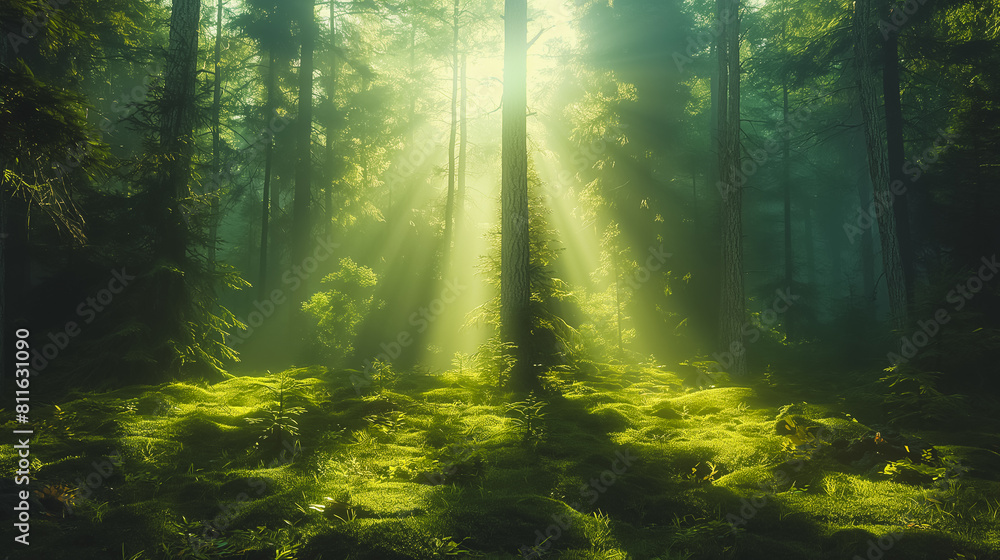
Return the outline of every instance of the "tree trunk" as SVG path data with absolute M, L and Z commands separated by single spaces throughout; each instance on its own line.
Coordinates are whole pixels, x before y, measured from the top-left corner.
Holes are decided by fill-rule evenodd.
M 505 36 L 502 122 L 501 233 L 501 338 L 515 345 L 515 363 L 509 382 L 510 388 L 524 393 L 538 386 L 538 379 L 531 362 L 529 346 L 531 323 L 529 311 L 530 294 L 528 196 L 527 188 L 526 103 L 527 0 L 505 0 Z
M 315 39 L 315 22 L 314 5 L 312 0 L 299 0 L 301 44 L 299 83 L 298 116 L 296 126 L 298 159 L 295 174 L 295 190 L 293 204 L 292 241 L 292 261 L 297 264 L 302 262 L 308 254 L 311 227 L 310 214 L 312 170 L 311 163 L 312 103 L 313 87 L 313 55 Z
M 904 178 L 903 168 L 905 161 L 903 131 L 903 120 L 900 93 L 900 81 L 898 51 L 898 33 L 888 29 L 888 37 L 883 45 L 883 90 L 887 136 L 888 174 L 890 185 L 902 185 Z M 913 298 L 914 268 L 907 193 L 903 193 L 893 197 L 892 205 L 895 221 L 902 274 L 907 302 L 912 304 Z
M 331 114 L 327 115 L 328 123 L 325 132 L 325 154 L 324 159 L 327 176 L 325 182 L 325 232 L 329 237 L 333 232 L 333 220 L 334 216 L 333 201 L 333 194 L 336 169 L 334 140 L 336 132 L 337 107 L 336 102 L 337 67 L 336 44 L 336 33 L 335 0 L 329 0 L 329 26 L 331 39 L 330 58 L 330 74 L 327 78 L 326 93 L 329 103 Z
M 743 343 L 742 332 L 745 319 L 742 255 L 742 179 L 740 171 L 740 121 L 739 0 L 718 0 L 722 25 L 719 47 L 719 125 L 719 165 L 722 184 L 722 204 L 720 218 L 722 226 L 722 283 L 720 313 L 720 342 L 723 355 L 731 358 L 731 364 L 726 368 L 733 376 L 746 374 L 746 352 Z
M 453 30 L 452 45 L 452 73 L 450 133 L 448 151 L 448 180 L 441 264 L 442 275 L 448 270 L 451 245 L 453 235 L 453 225 L 456 173 L 455 151 L 456 147 L 459 69 L 458 56 L 459 28 L 459 0 L 454 0 L 453 7 L 453 21 L 452 26 Z
M 859 100 L 865 132 L 869 170 L 872 182 L 876 207 L 891 207 L 893 194 L 890 190 L 885 133 L 881 119 L 878 95 L 878 77 L 874 62 L 876 54 L 875 34 L 879 33 L 879 19 L 875 0 L 857 0 L 853 17 L 854 48 L 859 82 Z M 876 210 L 876 217 L 879 227 L 883 266 L 887 284 L 891 322 L 894 329 L 903 329 L 907 321 L 906 293 L 896 233 L 894 212 Z
M 262 209 L 259 269 L 259 292 L 262 298 L 267 294 L 266 288 L 268 269 L 267 263 L 268 255 L 270 197 L 274 138 L 272 133 L 265 146 L 265 159 L 264 180 L 262 198 Z M 273 49 L 269 54 L 269 62 L 266 87 L 267 92 L 264 123 L 272 123 L 275 115 L 276 100 L 275 96 L 276 84 L 276 59 Z
M 784 217 L 784 271 L 785 287 L 791 290 L 794 279 L 794 267 L 792 241 L 791 183 L 790 139 L 785 133 L 782 145 L 782 173 Z M 784 319 L 786 335 L 789 339 L 795 339 L 795 327 L 794 316 L 795 310 L 790 308 L 786 311 Z M 784 130 L 789 130 L 788 118 L 789 114 L 788 91 L 787 85 L 783 85 L 783 118 Z
M 456 249 L 460 243 L 465 211 L 467 159 L 467 109 L 466 54 L 462 53 L 461 58 L 459 123 L 460 126 L 458 156 L 457 179 L 454 226 L 457 236 L 455 241 Z
M 866 304 L 874 304 L 877 300 L 876 295 L 874 265 L 874 259 L 872 233 L 871 228 L 866 228 L 862 231 L 861 238 L 861 264 L 863 288 L 865 296 L 864 299 Z M 859 182 L 857 186 L 860 206 L 863 209 L 869 207 L 869 202 L 870 198 L 866 195 L 866 190 L 863 182 Z M 873 307 L 869 305 L 865 306 L 869 308 Z
M 213 157 L 212 161 L 213 177 L 219 178 L 221 170 L 221 89 L 222 85 L 221 64 L 222 28 L 223 0 L 217 0 L 217 18 L 215 31 L 214 60 L 214 73 L 212 119 Z M 215 267 L 216 257 L 219 215 L 219 194 L 218 190 L 212 193 L 206 193 L 211 197 L 210 202 L 211 206 L 209 220 L 208 263 L 211 268 Z
M 162 119 L 159 132 L 161 151 L 167 158 L 164 165 L 158 197 L 158 208 L 166 213 L 162 222 L 160 233 L 157 237 L 158 253 L 165 257 L 173 264 L 179 264 L 185 260 L 187 247 L 187 217 L 183 202 L 188 198 L 193 150 L 193 134 L 195 118 L 195 95 L 200 7 L 200 0 L 174 0 L 171 14 L 168 50 L 165 69 Z

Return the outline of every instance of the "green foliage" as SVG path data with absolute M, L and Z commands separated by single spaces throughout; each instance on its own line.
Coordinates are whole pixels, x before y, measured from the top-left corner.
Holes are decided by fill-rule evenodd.
M 303 399 L 303 384 L 293 378 L 290 372 L 284 372 L 278 376 L 278 384 L 277 388 L 264 384 L 259 384 L 272 393 L 276 400 L 264 413 L 262 417 L 247 418 L 246 421 L 252 424 L 261 424 L 263 428 L 255 444 L 255 449 L 268 456 L 272 456 L 280 452 L 285 442 L 295 438 L 299 433 L 297 418 L 306 409 L 290 404 L 295 401 Z
M 499 337 L 495 336 L 490 338 L 479 347 L 473 357 L 480 377 L 486 385 L 496 387 L 505 387 L 509 379 L 511 371 L 515 364 L 514 351 L 515 347 L 513 343 L 501 342 Z
M 312 340 L 321 349 L 325 358 L 335 363 L 343 361 L 354 349 L 353 343 L 356 336 L 358 326 L 372 310 L 381 307 L 381 302 L 377 301 L 374 294 L 379 278 L 372 269 L 359 265 L 349 258 L 342 258 L 339 262 L 339 269 L 323 278 L 322 283 L 325 289 L 312 295 L 308 301 L 303 304 L 303 309 L 311 319 L 313 331 Z
M 946 395 L 935 387 L 941 373 L 922 371 L 906 364 L 897 364 L 885 369 L 886 375 L 879 380 L 891 391 L 885 396 L 885 402 L 888 407 L 892 423 L 899 424 L 907 423 L 936 425 L 942 422 L 953 421 L 964 416 L 963 403 L 966 398 L 961 395 Z
M 544 410 L 548 403 L 540 399 L 533 393 L 530 393 L 524 401 L 507 404 L 505 408 L 511 423 L 518 432 L 523 443 L 536 446 L 546 438 L 545 414 Z

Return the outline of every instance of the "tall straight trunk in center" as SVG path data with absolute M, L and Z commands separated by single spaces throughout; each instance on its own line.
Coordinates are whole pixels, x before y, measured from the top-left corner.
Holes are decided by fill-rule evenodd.
M 466 55 L 463 51 L 460 62 L 461 70 L 460 78 L 459 137 L 456 196 L 455 205 L 454 228 L 457 233 L 461 231 L 465 210 L 466 188 L 467 153 L 467 102 L 468 98 L 467 91 L 467 66 Z M 456 237 L 455 245 L 458 246 L 460 237 Z
M 527 51 L 527 0 L 505 0 L 505 36 L 502 123 L 501 232 L 501 273 L 500 306 L 502 340 L 515 344 L 515 363 L 509 381 L 510 388 L 520 392 L 530 391 L 539 384 L 531 362 L 529 346 L 531 323 L 529 312 L 530 291 L 526 129 Z
M 298 0 L 300 4 L 299 9 L 299 21 L 301 37 L 301 51 L 299 77 L 298 117 L 296 125 L 298 161 L 296 165 L 292 231 L 292 254 L 294 263 L 302 263 L 309 251 L 311 181 L 312 177 L 311 158 L 312 106 L 313 80 L 313 55 L 315 39 L 315 20 L 313 0 Z
M 213 177 L 219 178 L 221 170 L 221 89 L 222 85 L 221 64 L 222 28 L 223 0 L 217 0 L 217 15 L 215 31 L 214 60 L 214 73 L 212 119 L 213 156 L 212 161 Z M 216 262 L 217 236 L 219 216 L 219 192 L 214 193 L 208 193 L 211 198 L 211 205 L 209 223 L 208 263 L 210 267 L 214 267 Z
M 794 266 L 792 240 L 791 177 L 790 146 L 790 137 L 785 133 L 782 144 L 782 169 L 784 220 L 784 276 L 786 289 L 791 289 L 794 278 Z M 786 311 L 785 321 L 786 336 L 790 339 L 795 340 L 795 331 L 794 310 L 790 309 Z M 783 84 L 783 118 L 784 130 L 789 130 L 789 111 L 788 88 L 787 84 Z
M 874 194 L 874 205 L 883 208 L 892 204 L 893 194 L 890 190 L 890 184 L 885 130 L 880 115 L 878 72 L 874 64 L 877 53 L 875 38 L 879 32 L 879 16 L 875 0 L 856 0 L 852 23 L 855 42 L 854 48 L 859 87 L 859 102 L 864 126 L 869 168 Z M 886 279 L 892 327 L 896 329 L 904 329 L 907 319 L 906 292 L 899 250 L 894 212 L 876 211 L 876 217 L 879 228 L 883 268 Z
M 719 61 L 719 151 L 720 189 L 722 196 L 720 219 L 722 230 L 722 283 L 720 313 L 720 344 L 722 353 L 730 363 L 720 364 L 733 375 L 746 374 L 746 353 L 742 334 L 745 317 L 742 252 L 742 199 L 743 179 L 740 169 L 740 121 L 739 0 L 718 0 L 719 18 L 723 25 L 718 47 Z
M 259 291 L 262 297 L 267 294 L 266 283 L 268 270 L 267 263 L 268 254 L 270 197 L 273 153 L 273 134 L 265 145 L 265 159 L 264 180 L 262 198 L 262 211 L 259 268 Z M 276 57 L 273 50 L 269 54 L 269 60 L 266 90 L 267 96 L 264 123 L 274 123 L 276 101 Z
M 195 95 L 200 7 L 200 0 L 174 0 L 172 6 L 169 37 L 169 42 L 164 80 L 163 109 L 159 133 L 161 151 L 167 158 L 162 170 L 160 188 L 158 194 L 159 208 L 166 212 L 157 241 L 159 252 L 173 264 L 179 264 L 185 260 L 187 247 L 187 223 L 183 201 L 188 198 L 193 150 L 193 135 L 195 119 Z
M 325 232 L 328 237 L 333 234 L 333 194 L 336 169 L 334 140 L 336 132 L 336 114 L 337 110 L 336 97 L 337 71 L 337 62 L 336 48 L 337 44 L 336 27 L 335 0 L 329 0 L 329 24 L 331 48 L 329 50 L 329 62 L 330 66 L 329 75 L 326 80 L 326 94 L 329 101 L 329 109 L 333 114 L 326 116 L 328 122 L 325 132 L 325 151 L 324 160 L 327 173 L 324 190 L 326 211 L 324 216 L 325 222 Z
M 443 238 L 441 266 L 442 274 L 445 274 L 449 266 L 450 251 L 453 234 L 453 225 L 456 171 L 455 151 L 456 145 L 458 92 L 459 72 L 458 54 L 459 42 L 459 0 L 454 0 L 453 8 L 452 73 L 450 133 L 448 152 L 448 180 L 444 230 Z
M 888 176 L 891 185 L 902 185 L 904 178 L 903 167 L 905 163 L 902 110 L 900 92 L 900 75 L 898 51 L 898 31 L 886 30 L 888 35 L 882 49 L 883 55 L 883 91 L 887 138 Z M 894 214 L 902 274 L 907 303 L 913 303 L 913 293 L 914 271 L 908 200 L 906 193 L 902 193 L 893 197 L 892 208 Z

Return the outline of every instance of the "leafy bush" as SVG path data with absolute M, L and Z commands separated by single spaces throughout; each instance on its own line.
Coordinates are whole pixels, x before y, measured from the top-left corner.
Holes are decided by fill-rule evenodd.
M 379 279 L 372 269 L 356 264 L 351 258 L 342 258 L 339 262 L 339 269 L 323 278 L 322 284 L 327 290 L 314 293 L 309 300 L 303 304 L 303 309 L 312 320 L 314 332 L 313 341 L 324 357 L 335 363 L 342 362 L 354 349 L 353 345 L 358 326 L 372 310 L 381 307 L 382 301 L 376 301 L 374 293 Z

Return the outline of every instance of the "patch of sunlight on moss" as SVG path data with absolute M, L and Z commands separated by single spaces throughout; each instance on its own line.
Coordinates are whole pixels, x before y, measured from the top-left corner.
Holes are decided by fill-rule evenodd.
M 631 404 L 616 402 L 603 404 L 595 406 L 589 410 L 589 413 L 600 420 L 602 425 L 607 428 L 609 432 L 620 432 L 628 428 L 635 428 L 647 422 L 645 415 L 637 406 Z
M 679 411 L 687 407 L 690 414 L 695 416 L 711 414 L 731 409 L 735 410 L 741 405 L 754 397 L 753 389 L 745 387 L 724 387 L 697 391 L 673 398 L 668 400 L 675 409 Z
M 463 401 L 470 402 L 476 400 L 478 391 L 471 389 L 460 387 L 447 387 L 445 388 L 431 389 L 420 394 L 427 402 L 434 403 L 452 403 L 458 401 Z
M 743 489 L 752 488 L 757 491 L 762 484 L 766 484 L 773 476 L 771 467 L 764 465 L 757 465 L 759 466 L 748 467 L 737 469 L 717 479 L 713 484 L 722 487 L 732 489 Z
M 413 514 L 418 511 L 426 509 L 427 505 L 434 490 L 434 486 L 402 482 L 382 482 L 377 485 L 373 485 L 354 490 L 350 493 L 352 505 L 359 507 L 377 516 L 389 517 Z
M 215 396 L 210 390 L 186 383 L 176 382 L 160 386 L 158 391 L 178 404 L 182 403 L 187 404 L 201 402 L 215 402 Z

